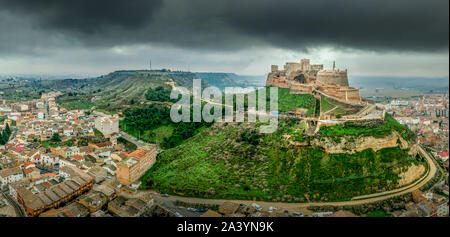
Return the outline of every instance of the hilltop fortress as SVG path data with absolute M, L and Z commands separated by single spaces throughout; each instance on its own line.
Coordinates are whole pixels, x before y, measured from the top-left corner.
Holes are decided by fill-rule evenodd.
M 266 86 L 270 86 L 289 89 L 289 94 L 304 94 L 314 96 L 317 100 L 319 105 L 316 104 L 315 112 L 311 115 L 305 116 L 305 109 L 299 108 L 289 111 L 286 116 L 292 116 L 298 118 L 307 119 L 313 121 L 313 125 L 317 125 L 316 132 L 322 126 L 327 126 L 334 125 L 348 121 L 384 120 L 385 112 L 383 109 L 377 108 L 374 102 L 362 98 L 358 89 L 349 86 L 347 69 L 343 70 L 336 69 L 334 61 L 331 69 L 324 69 L 323 64 L 310 64 L 310 59 L 301 59 L 300 62 L 289 62 L 285 63 L 283 70 L 279 70 L 278 65 L 272 65 L 266 81 Z
M 323 64 L 310 64 L 310 59 L 301 59 L 300 63 L 294 62 L 287 62 L 284 66 L 284 70 L 279 70 L 277 65 L 271 65 L 271 71 L 268 75 L 266 85 L 290 89 L 292 94 L 312 94 L 315 92 L 329 96 L 338 101 L 358 105 L 363 105 L 358 89 L 350 87 L 349 86 L 347 74 L 347 69 L 343 70 L 335 69 L 335 65 L 333 62 L 333 69 L 324 69 Z

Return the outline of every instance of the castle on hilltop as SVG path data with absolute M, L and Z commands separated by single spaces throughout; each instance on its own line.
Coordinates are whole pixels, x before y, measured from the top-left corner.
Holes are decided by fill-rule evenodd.
M 342 102 L 356 104 L 361 104 L 362 100 L 358 89 L 350 87 L 348 82 L 347 69 L 343 70 L 335 69 L 335 64 L 333 63 L 333 69 L 324 69 L 323 64 L 310 64 L 310 59 L 301 59 L 300 62 L 289 62 L 285 63 L 283 70 L 279 70 L 278 65 L 271 65 L 271 71 L 267 76 L 266 86 L 273 86 L 283 88 L 289 88 L 291 94 L 321 94 L 332 98 Z

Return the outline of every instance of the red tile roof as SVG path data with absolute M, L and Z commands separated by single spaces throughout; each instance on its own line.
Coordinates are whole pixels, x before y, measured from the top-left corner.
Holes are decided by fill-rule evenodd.
M 440 157 L 448 157 L 449 156 L 449 152 L 441 152 L 440 155 Z
M 24 149 L 26 148 L 23 147 L 18 147 L 13 150 L 15 152 L 19 152 L 23 150 Z
M 35 165 L 35 163 L 30 161 L 29 161 L 25 163 L 25 167 L 29 166 L 30 165 Z
M 85 158 L 83 156 L 79 155 L 72 155 L 71 158 L 74 158 L 76 160 L 82 160 Z
M 134 151 L 127 156 L 138 158 L 141 158 L 149 152 L 150 151 L 144 150 L 136 150 Z

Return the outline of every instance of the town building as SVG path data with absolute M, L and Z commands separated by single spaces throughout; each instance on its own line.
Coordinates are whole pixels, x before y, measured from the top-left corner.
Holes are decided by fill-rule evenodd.
M 156 146 L 153 146 L 151 150 L 143 150 L 139 149 L 129 154 L 127 158 L 123 160 L 118 163 L 116 173 L 117 179 L 121 184 L 125 185 L 129 185 L 134 182 L 138 180 L 156 161 L 156 155 L 157 151 Z
M 105 136 L 109 136 L 114 133 L 119 133 L 119 119 L 117 115 L 113 115 L 115 116 L 109 116 L 97 117 L 95 120 L 95 128 L 99 131 Z

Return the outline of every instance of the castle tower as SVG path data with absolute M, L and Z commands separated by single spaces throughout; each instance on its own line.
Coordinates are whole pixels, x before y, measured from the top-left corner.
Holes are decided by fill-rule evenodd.
M 325 84 L 331 84 L 343 86 L 349 86 L 347 72 L 347 70 L 342 71 L 340 70 L 336 70 L 335 63 L 335 61 L 333 61 L 333 66 L 332 70 L 320 70 L 317 74 L 317 81 L 319 81 Z
M 301 59 L 300 64 L 300 69 L 304 71 L 307 71 L 311 69 L 310 62 L 310 60 L 308 59 Z

